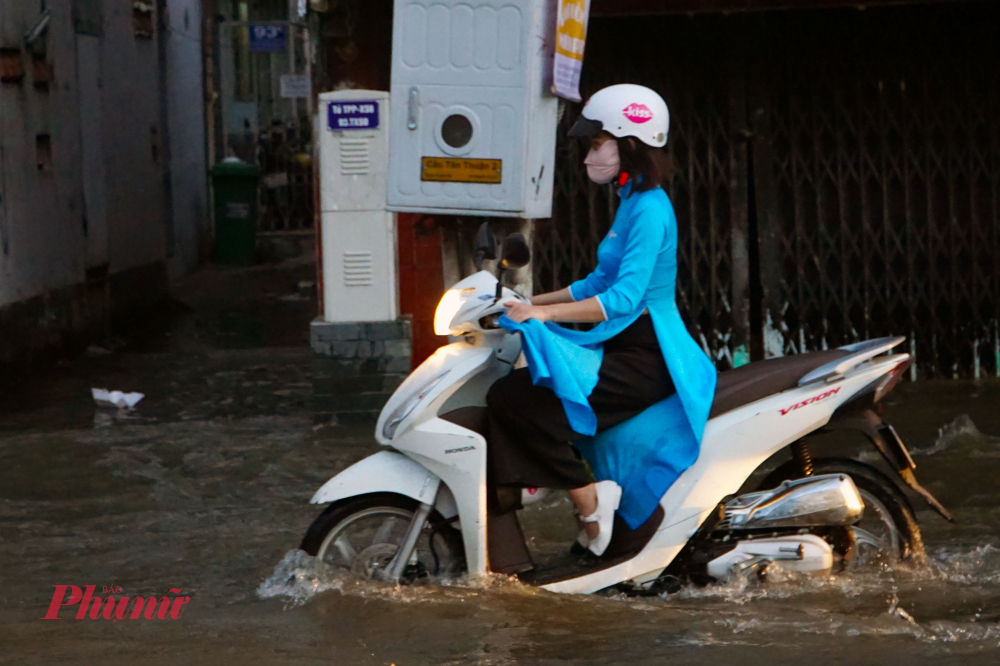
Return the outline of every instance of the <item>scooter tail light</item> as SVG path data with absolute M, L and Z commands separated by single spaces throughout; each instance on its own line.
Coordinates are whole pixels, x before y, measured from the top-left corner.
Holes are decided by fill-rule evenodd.
M 889 373 L 879 381 L 876 387 L 873 400 L 875 404 L 879 403 L 889 392 L 893 390 L 902 379 L 906 370 L 910 366 L 910 361 L 908 360 L 901 363 Z

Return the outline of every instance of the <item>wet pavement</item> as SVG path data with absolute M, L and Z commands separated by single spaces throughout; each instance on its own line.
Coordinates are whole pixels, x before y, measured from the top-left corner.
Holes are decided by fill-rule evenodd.
M 200 272 L 181 285 L 170 308 L 140 336 L 104 342 L 79 359 L 22 376 L 0 380 L 0 664 L 412 664 L 945 664 L 997 664 L 1000 656 L 1000 382 L 905 383 L 891 396 L 885 415 L 915 451 L 918 476 L 959 519 L 951 526 L 914 500 L 930 557 L 930 568 L 917 570 L 898 565 L 816 580 L 777 577 L 762 584 L 685 588 L 677 594 L 648 598 L 556 596 L 501 578 L 396 589 L 327 572 L 295 548 L 319 509 L 307 501 L 328 477 L 376 449 L 369 424 L 348 427 L 314 423 L 310 409 L 311 377 L 307 327 L 315 308 L 310 264 L 291 262 L 279 267 Z M 63 621 L 43 620 L 55 586 L 121 586 L 123 595 L 169 595 L 177 587 L 192 598 L 178 620 L 74 620 L 75 607 L 62 610 Z M 523 516 L 535 553 L 559 552 L 575 533 L 566 497 L 555 495 Z M 94 409 L 90 387 L 141 391 L 147 395 L 131 415 Z M 814 455 L 850 455 L 875 463 L 878 456 L 855 444 L 832 439 L 817 446 Z

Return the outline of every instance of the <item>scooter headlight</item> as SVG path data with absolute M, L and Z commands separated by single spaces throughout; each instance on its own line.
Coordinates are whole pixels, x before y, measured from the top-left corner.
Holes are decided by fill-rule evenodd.
M 383 427 L 383 436 L 387 439 L 392 439 L 399 425 L 413 410 L 420 402 L 425 397 L 433 390 L 448 373 L 448 370 L 435 376 L 399 405 L 388 417 Z
M 450 326 L 452 321 L 466 299 L 467 295 L 476 291 L 473 287 L 465 289 L 451 289 L 446 291 L 438 305 L 435 313 L 434 324 L 434 330 L 436 335 L 446 336 L 450 334 Z

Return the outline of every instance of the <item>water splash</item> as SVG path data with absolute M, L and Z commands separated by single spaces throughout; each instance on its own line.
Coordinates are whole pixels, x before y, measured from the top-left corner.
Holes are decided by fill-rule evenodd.
M 288 551 L 269 577 L 258 586 L 257 595 L 260 599 L 281 598 L 286 599 L 286 608 L 303 605 L 321 593 L 335 591 L 348 596 L 374 598 L 402 602 L 443 602 L 462 598 L 477 597 L 486 593 L 528 595 L 548 594 L 542 590 L 522 584 L 515 577 L 498 574 L 472 577 L 465 575 L 455 578 L 435 578 L 418 585 L 398 585 L 363 579 L 348 571 L 330 566 L 301 550 Z
M 335 591 L 345 596 L 405 603 L 436 603 L 473 602 L 490 606 L 505 598 L 538 597 L 540 601 L 570 612 L 566 604 L 608 604 L 641 612 L 680 611 L 693 622 L 708 621 L 687 638 L 697 645 L 737 640 L 734 635 L 747 637 L 799 633 L 849 638 L 859 636 L 902 636 L 929 643 L 962 643 L 1000 646 L 1000 623 L 971 619 L 967 621 L 921 618 L 919 612 L 904 609 L 901 599 L 907 589 L 912 593 L 922 585 L 979 585 L 1000 584 L 1000 548 L 989 543 L 970 549 L 953 548 L 933 553 L 930 567 L 914 569 L 901 564 L 872 566 L 850 572 L 815 578 L 782 570 L 774 565 L 765 580 L 748 580 L 741 578 L 704 587 L 688 585 L 675 594 L 638 598 L 616 593 L 581 596 L 556 595 L 522 584 L 512 577 L 499 575 L 434 580 L 422 585 L 395 585 L 365 580 L 323 563 L 300 550 L 289 551 L 257 589 L 259 599 L 283 598 L 286 609 L 303 605 L 324 592 Z M 856 599 L 865 607 L 873 597 L 885 599 L 884 611 L 872 615 L 852 613 L 855 601 L 844 606 L 837 600 Z M 789 614 L 779 610 L 790 601 L 796 610 Z
M 305 604 L 308 600 L 320 593 L 331 590 L 343 591 L 344 581 L 339 575 L 337 571 L 301 550 L 296 549 L 288 552 L 275 568 L 271 576 L 262 582 L 256 591 L 259 598 L 266 599 L 277 597 L 286 597 L 289 606 L 297 606 Z
M 717 600 L 732 604 L 743 605 L 760 600 L 786 600 L 801 596 L 832 593 L 842 597 L 857 597 L 865 594 L 880 593 L 895 586 L 897 579 L 919 580 L 927 576 L 926 568 L 912 566 L 907 563 L 893 563 L 877 562 L 845 572 L 840 572 L 825 576 L 818 576 L 782 569 L 778 561 L 768 567 L 766 577 L 762 580 L 739 577 L 702 587 L 687 585 L 676 593 L 661 595 L 665 599 L 698 600 Z
M 921 449 L 914 449 L 910 451 L 912 455 L 925 456 L 938 454 L 946 450 L 956 442 L 962 439 L 972 437 L 985 437 L 981 432 L 968 414 L 962 414 L 938 430 L 938 434 L 933 444 L 929 447 Z
M 944 580 L 948 582 L 966 585 L 1000 585 L 1000 549 L 992 544 L 984 544 L 970 550 L 950 547 L 939 549 L 933 553 L 932 559 L 937 575 Z
M 917 627 L 916 621 L 912 615 L 899 606 L 899 598 L 897 594 L 893 594 L 888 611 L 887 611 L 889 615 L 897 617 Z
M 924 638 L 931 641 L 952 642 L 1000 642 L 1000 625 L 994 624 L 961 623 L 941 621 L 928 622 Z

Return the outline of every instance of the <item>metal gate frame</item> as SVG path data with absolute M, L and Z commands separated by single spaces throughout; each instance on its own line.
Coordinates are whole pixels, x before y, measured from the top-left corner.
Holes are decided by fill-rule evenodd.
M 725 39 L 717 39 L 715 34 L 730 35 L 730 27 L 722 17 L 707 17 L 685 25 L 683 30 L 671 31 L 669 47 L 664 48 L 660 26 L 680 19 L 609 18 L 591 22 L 582 90 L 585 96 L 604 86 L 626 81 L 648 86 L 662 92 L 672 112 L 667 150 L 676 169 L 667 188 L 678 218 L 678 304 L 695 338 L 722 369 L 749 362 L 749 266 L 745 126 L 740 99 L 730 94 L 737 72 Z M 596 186 L 588 180 L 582 162 L 584 146 L 577 140 L 566 138 L 566 130 L 579 113 L 580 105 L 566 104 L 559 126 L 553 219 L 536 221 L 534 264 L 536 291 L 558 289 L 586 275 L 594 266 L 596 248 L 612 222 L 618 199 L 609 186 Z
M 802 14 L 776 13 L 756 17 L 759 59 L 748 79 L 755 96 L 752 102 L 753 164 L 759 219 L 764 315 L 782 335 L 768 351 L 775 354 L 821 349 L 881 335 L 906 335 L 915 360 L 910 377 L 980 377 L 985 369 L 1000 376 L 996 322 L 1000 264 L 997 260 L 1000 192 L 1000 107 L 997 103 L 999 49 L 990 29 L 1000 21 L 997 8 L 975 3 L 967 5 L 911 7 L 880 11 L 823 13 L 823 30 L 805 30 Z
M 678 304 L 692 333 L 721 369 L 746 362 L 750 349 L 756 359 L 825 348 L 881 335 L 904 334 L 916 360 L 911 377 L 1000 376 L 1000 346 L 996 303 L 1000 295 L 1000 79 L 992 63 L 1000 61 L 1000 49 L 989 28 L 1000 23 L 1000 11 L 988 2 L 878 9 L 777 12 L 724 16 L 603 18 L 591 21 L 583 93 L 625 80 L 650 86 L 664 94 L 673 114 L 668 149 L 678 169 L 668 188 L 679 222 Z M 553 290 L 585 275 L 593 266 L 596 247 L 610 224 L 616 200 L 607 188 L 590 184 L 581 166 L 581 145 L 564 134 L 580 107 L 568 104 L 560 126 L 553 218 L 536 225 L 535 289 Z

